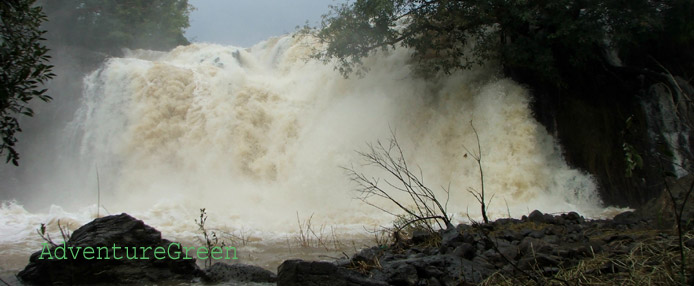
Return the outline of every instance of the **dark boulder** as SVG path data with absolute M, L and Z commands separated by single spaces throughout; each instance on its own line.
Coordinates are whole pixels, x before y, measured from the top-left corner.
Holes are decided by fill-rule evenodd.
M 364 249 L 359 252 L 352 257 L 351 261 L 354 263 L 364 262 L 365 263 L 372 263 L 376 260 L 378 256 L 382 254 L 385 251 L 379 246 L 375 246 L 373 247 Z
M 472 245 L 468 243 L 462 243 L 462 244 L 455 248 L 454 252 L 453 250 L 453 255 L 464 258 L 470 260 L 474 258 L 476 254 L 476 248 Z
M 639 218 L 635 213 L 631 211 L 626 211 L 628 212 L 623 212 L 617 215 L 613 218 L 613 222 L 619 224 L 631 225 L 635 224 L 639 222 Z
M 405 259 L 386 262 L 381 262 L 381 268 L 372 271 L 374 279 L 387 282 L 391 285 L 425 285 L 434 279 L 438 280 L 442 285 L 458 285 L 463 282 L 468 283 L 477 284 L 493 273 L 492 267 L 488 263 L 480 264 L 477 260 L 475 262 L 452 255 L 432 255 L 434 256 L 412 257 Z
M 464 240 L 464 236 L 460 234 L 462 233 L 460 229 L 458 228 L 452 228 L 454 229 L 449 229 L 442 232 L 441 237 L 441 245 L 445 247 L 456 247 L 461 244 Z
M 294 260 L 286 260 L 278 267 L 277 284 L 279 286 L 349 286 L 365 285 L 366 286 L 386 286 L 388 284 L 370 279 L 360 275 L 356 272 L 345 268 L 338 267 L 334 264 L 329 262 L 313 261 L 305 261 L 296 259 Z
M 70 239 L 63 244 L 55 246 L 45 245 L 43 249 L 32 254 L 28 265 L 17 276 L 22 282 L 37 284 L 96 284 L 100 283 L 117 284 L 140 284 L 144 282 L 191 281 L 202 274 L 194 259 L 183 259 L 179 244 L 161 238 L 161 232 L 124 213 L 122 214 L 98 218 L 74 231 Z M 156 255 L 155 249 L 167 250 L 166 254 Z M 129 253 L 133 259 L 127 259 L 126 249 L 133 251 Z M 88 249 L 95 250 L 90 255 Z
M 241 264 L 236 264 L 216 263 L 205 270 L 205 281 L 214 283 L 235 281 L 242 282 L 246 282 L 269 283 L 276 282 L 277 276 L 272 272 L 257 266 Z
M 523 216 L 524 220 L 527 221 L 533 222 L 540 223 L 552 224 L 557 223 L 557 220 L 553 215 L 549 214 L 543 214 L 541 211 L 537 210 L 532 211 L 527 217 Z
M 563 214 L 562 213 L 560 217 L 562 218 L 566 221 L 573 223 L 581 223 L 585 222 L 585 219 L 577 213 L 575 212 L 568 212 L 570 213 Z
M 388 264 L 380 270 L 376 272 L 375 277 L 380 280 L 386 281 L 392 285 L 406 285 L 411 286 L 415 285 L 419 279 L 417 268 L 404 260 L 400 260 Z
M 682 216 L 682 221 L 685 228 L 690 229 L 694 225 L 685 223 L 694 220 L 694 194 L 687 195 L 694 182 L 694 174 L 690 174 L 678 179 L 668 178 L 667 180 L 668 188 L 662 190 L 659 196 L 651 200 L 633 213 L 643 220 L 651 220 L 650 224 L 654 224 L 659 227 L 665 229 L 676 227 L 675 209 L 682 209 L 683 211 Z M 668 189 L 672 194 L 672 198 L 668 192 Z M 685 208 L 681 206 L 686 203 Z
M 538 210 L 534 210 L 528 215 L 527 219 L 530 221 L 541 221 L 543 217 L 543 213 L 542 212 Z

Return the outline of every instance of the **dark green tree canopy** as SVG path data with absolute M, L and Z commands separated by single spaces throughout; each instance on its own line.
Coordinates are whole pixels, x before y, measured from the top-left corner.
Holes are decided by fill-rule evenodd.
M 27 105 L 34 97 L 45 101 L 51 100 L 45 89 L 41 89 L 42 85 L 54 76 L 51 71 L 52 66 L 48 64 L 49 60 L 47 53 L 48 49 L 42 44 L 44 31 L 40 29 L 41 23 L 47 19 L 40 6 L 33 6 L 35 0 L 5 0 L 0 2 L 0 136 L 2 140 L 0 147 L 0 154 L 6 153 L 6 161 L 18 165 L 19 155 L 15 149 L 16 133 L 21 131 L 17 118 L 20 114 L 32 116 L 33 112 Z
M 121 48 L 139 48 L 157 50 L 167 50 L 179 45 L 184 45 L 190 43 L 184 36 L 184 31 L 189 25 L 189 14 L 192 9 L 187 0 L 121 0 L 117 1 L 107 0 L 42 0 L 42 4 L 49 18 L 49 40 L 71 46 L 83 47 L 89 50 L 105 52 L 111 54 L 119 52 Z
M 681 54 L 692 54 L 682 49 L 694 47 L 694 28 L 691 20 L 694 15 L 694 3 L 690 0 L 457 0 L 357 0 L 352 3 L 333 7 L 332 12 L 325 16 L 317 36 L 328 48 L 317 56 L 324 59 L 338 58 L 338 68 L 344 75 L 361 70 L 361 59 L 376 50 L 393 48 L 398 45 L 412 48 L 419 69 L 429 74 L 441 71 L 447 73 L 457 69 L 469 68 L 473 64 L 491 60 L 499 61 L 506 70 L 529 75 L 545 84 L 565 85 L 577 72 L 591 72 L 603 65 L 635 65 L 641 68 L 651 66 L 657 60 L 667 64 L 678 65 L 679 70 L 691 70 L 692 66 L 681 66 L 682 60 L 666 62 L 665 58 L 673 59 L 671 52 L 677 51 Z M 692 56 L 685 55 L 686 62 L 692 63 Z

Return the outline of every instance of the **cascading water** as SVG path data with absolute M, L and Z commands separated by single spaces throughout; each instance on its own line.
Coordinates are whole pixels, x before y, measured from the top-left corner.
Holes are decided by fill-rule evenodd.
M 19 203 L 4 203 L 0 209 L 0 255 L 17 257 L 2 268 L 20 269 L 32 251 L 38 250 L 40 241 L 34 230 L 42 222 L 73 222 L 73 227 L 91 220 L 96 214 L 97 190 L 103 207 L 100 214 L 129 212 L 173 238 L 192 237 L 197 231 L 194 221 L 200 208 L 207 208 L 211 226 L 230 232 L 242 229 L 266 239 L 297 231 L 297 215 L 304 219 L 313 214 L 315 225 L 337 226 L 345 233 L 363 232 L 362 225 L 388 224 L 394 218 L 355 199 L 354 187 L 341 167 L 353 166 L 369 175 L 380 176 L 378 170 L 362 165 L 355 151 L 365 150 L 367 143 L 388 139 L 393 129 L 411 166 L 421 168 L 425 183 L 434 189 L 450 185 L 449 210 L 458 218 L 479 217 L 478 204 L 467 189 L 480 187 L 477 163 L 466 154 L 464 146 L 475 152 L 477 144 L 470 121 L 479 133 L 487 194 L 495 197 L 489 205 L 491 217 L 520 216 L 536 208 L 546 212 L 576 211 L 588 216 L 598 216 L 603 211 L 592 178 L 567 166 L 555 141 L 531 116 L 528 91 L 508 79 L 498 78 L 494 68 L 480 68 L 426 80 L 415 76 L 408 65 L 410 52 L 403 48 L 369 57 L 364 63 L 370 70 L 365 77 L 343 78 L 331 65 L 308 59 L 312 48 L 311 38 L 287 36 L 268 40 L 248 49 L 207 44 L 185 45 L 167 53 L 132 51 L 124 58 L 112 58 L 84 79 L 83 103 L 66 131 L 65 145 L 75 149 L 73 177 L 64 180 L 82 183 L 60 188 L 62 197 L 71 194 L 81 208 L 53 206 L 48 214 L 27 212 Z
M 687 169 L 691 167 L 691 162 L 687 159 L 692 157 L 692 152 L 689 140 L 690 129 L 689 120 L 685 117 L 688 112 L 686 104 L 679 104 L 684 101 L 677 92 L 673 92 L 666 84 L 655 84 L 649 90 L 650 96 L 642 102 L 643 108 L 647 115 L 649 136 L 653 141 L 663 140 L 671 154 L 671 167 L 674 174 L 679 178 L 686 176 L 688 174 Z M 672 82 L 687 89 L 688 83 L 679 83 L 675 77 Z M 654 141 L 653 146 L 658 144 Z

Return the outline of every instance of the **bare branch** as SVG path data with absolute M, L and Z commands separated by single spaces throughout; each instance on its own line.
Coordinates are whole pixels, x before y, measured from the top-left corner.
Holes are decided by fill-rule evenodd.
M 368 200 L 373 197 L 383 198 L 392 203 L 407 214 L 411 218 L 399 227 L 404 227 L 416 222 L 427 221 L 426 226 L 432 230 L 432 223 L 437 224 L 439 228 L 452 226 L 445 207 L 438 201 L 434 192 L 423 184 L 423 171 L 418 167 L 418 174 L 413 173 L 406 162 L 402 148 L 397 140 L 395 131 L 391 129 L 391 139 L 386 143 L 378 141 L 374 144 L 367 144 L 369 152 L 357 152 L 364 161 L 364 166 L 374 166 L 388 173 L 388 178 L 382 180 L 386 183 L 383 188 L 378 184 L 380 179 L 367 177 L 363 173 L 356 171 L 353 165 L 345 169 L 350 179 L 356 183 L 358 187 L 356 190 L 359 194 L 359 199 L 365 203 L 389 214 L 394 215 L 391 211 L 387 211 L 384 207 L 378 206 Z M 393 191 L 405 193 L 409 196 L 409 201 L 399 201 L 391 195 Z M 451 193 L 445 189 L 447 195 L 446 206 Z

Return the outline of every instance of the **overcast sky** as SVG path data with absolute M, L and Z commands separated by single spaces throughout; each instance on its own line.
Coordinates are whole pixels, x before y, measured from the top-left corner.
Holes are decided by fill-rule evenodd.
M 190 25 L 185 34 L 188 39 L 193 42 L 206 42 L 239 46 L 244 47 L 249 47 L 272 36 L 278 36 L 295 31 L 296 26 L 302 26 L 308 21 L 311 26 L 316 26 L 320 21 L 320 17 L 329 11 L 329 5 L 336 5 L 346 0 L 189 0 L 190 4 L 197 9 L 190 14 Z

